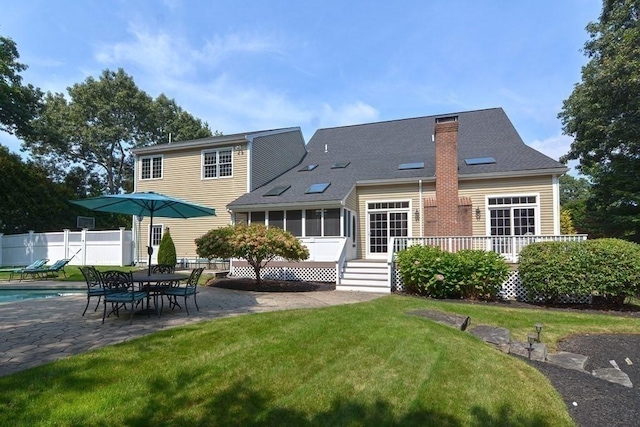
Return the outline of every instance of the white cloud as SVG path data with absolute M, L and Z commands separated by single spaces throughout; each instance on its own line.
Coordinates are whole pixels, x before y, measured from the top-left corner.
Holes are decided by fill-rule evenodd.
M 574 141 L 570 136 L 559 134 L 561 135 L 552 136 L 542 140 L 535 140 L 529 143 L 528 145 L 537 150 L 556 160 L 569 152 L 571 143 Z
M 370 105 L 361 101 L 357 101 L 352 103 L 339 106 L 335 108 L 328 104 L 323 104 L 321 110 L 318 115 L 318 122 L 321 127 L 330 127 L 350 125 L 376 121 L 379 117 L 379 111 Z
M 137 68 L 153 74 L 173 76 L 184 76 L 204 67 L 216 67 L 224 58 L 241 53 L 261 54 L 266 53 L 281 53 L 280 47 L 273 37 L 241 32 L 221 35 L 216 34 L 201 47 L 192 47 L 187 39 L 178 34 L 174 34 L 159 30 L 150 30 L 145 27 L 131 23 L 128 32 L 134 39 L 110 45 L 101 45 L 95 55 L 98 62 L 110 65 L 134 64 Z

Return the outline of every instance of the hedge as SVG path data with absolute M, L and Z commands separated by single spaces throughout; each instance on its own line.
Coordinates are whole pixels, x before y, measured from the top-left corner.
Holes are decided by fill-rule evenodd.
M 519 258 L 519 270 L 520 280 L 530 300 L 537 299 L 555 303 L 560 302 L 560 297 L 567 295 L 590 295 L 600 297 L 607 301 L 622 305 L 626 297 L 638 295 L 640 281 L 640 245 L 619 239 L 597 239 L 580 242 L 543 242 L 530 244 L 521 251 Z
M 497 253 L 477 250 L 465 250 L 455 253 L 446 252 L 437 247 L 423 246 L 413 246 L 397 253 L 397 264 L 406 292 L 437 298 L 495 299 L 502 285 L 508 274 L 508 267 L 505 261 Z

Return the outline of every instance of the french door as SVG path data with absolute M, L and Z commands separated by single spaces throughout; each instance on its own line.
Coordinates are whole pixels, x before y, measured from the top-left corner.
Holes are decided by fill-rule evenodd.
M 409 226 L 409 209 L 401 210 L 378 209 L 368 212 L 368 226 L 369 232 L 367 253 L 369 258 L 382 258 L 386 257 L 389 249 L 390 242 L 392 237 L 404 237 L 408 236 Z M 398 203 L 403 203 L 399 206 L 404 206 L 406 202 L 394 202 L 392 203 L 370 203 L 374 206 L 391 207 Z M 408 201 L 406 205 L 408 209 Z

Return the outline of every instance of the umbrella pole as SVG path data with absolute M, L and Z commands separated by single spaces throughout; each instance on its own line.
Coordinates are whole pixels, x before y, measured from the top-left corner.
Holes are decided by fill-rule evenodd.
M 151 273 L 151 266 L 153 250 L 152 244 L 153 222 L 153 212 L 151 212 L 150 218 L 149 239 L 147 251 L 148 253 L 148 274 L 150 277 Z

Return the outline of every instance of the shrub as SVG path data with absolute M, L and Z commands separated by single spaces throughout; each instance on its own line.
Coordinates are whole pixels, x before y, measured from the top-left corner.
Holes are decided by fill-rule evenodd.
M 398 267 L 406 292 L 438 298 L 461 298 L 490 299 L 496 296 L 508 273 L 508 268 L 505 261 L 497 254 L 490 252 L 470 250 L 453 253 L 446 252 L 436 247 L 422 246 L 413 246 L 397 253 L 397 260 Z
M 640 245 L 618 239 L 597 239 L 580 242 L 553 242 L 533 243 L 524 248 L 520 253 L 519 272 L 521 282 L 530 299 L 539 298 L 555 303 L 564 295 L 597 295 L 608 301 L 622 304 L 625 298 L 638 294 L 640 279 Z
M 175 266 L 177 262 L 177 258 L 176 249 L 168 228 L 167 228 L 162 237 L 160 243 L 158 251 L 157 260 L 158 264 L 165 264 Z
M 583 263 L 585 270 L 585 280 L 590 284 L 592 294 L 602 297 L 607 301 L 622 305 L 626 297 L 634 296 L 638 294 L 640 283 L 640 248 L 638 244 L 618 239 L 597 239 L 595 240 L 588 240 L 582 243 L 586 257 Z
M 502 289 L 502 285 L 508 276 L 509 272 L 509 268 L 504 258 L 494 252 L 479 250 L 464 250 L 457 253 L 463 282 L 462 287 L 462 293 L 464 298 L 478 299 L 494 299 Z
M 529 300 L 543 300 L 555 303 L 559 302 L 559 298 L 564 295 L 581 295 L 590 293 L 584 280 L 584 270 L 581 262 L 584 258 L 579 242 L 540 242 L 530 244 L 522 249 L 519 256 L 519 275 L 521 283 L 527 294 Z

